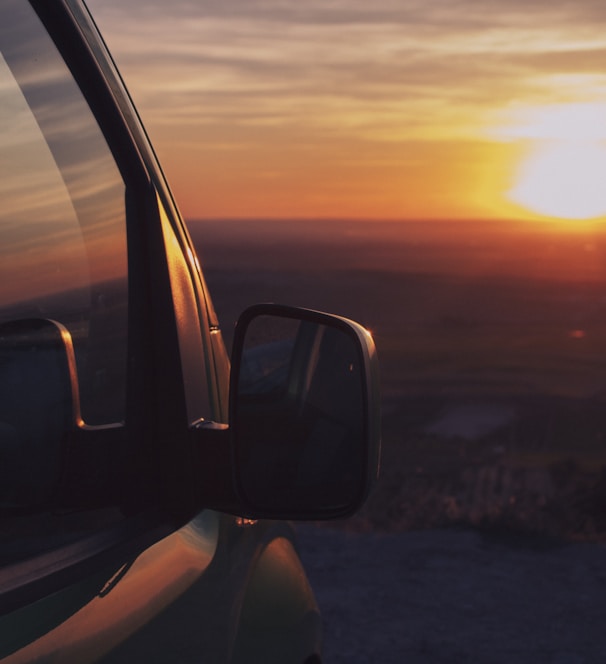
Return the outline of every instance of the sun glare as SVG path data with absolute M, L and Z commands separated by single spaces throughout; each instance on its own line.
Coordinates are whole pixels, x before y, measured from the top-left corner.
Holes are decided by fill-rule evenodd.
M 585 142 L 554 141 L 537 149 L 520 167 L 515 185 L 508 194 L 513 201 L 533 211 L 543 215 L 571 219 L 588 219 L 603 216 L 606 212 L 606 148 L 601 145 Z
M 518 122 L 499 133 L 509 138 L 522 139 L 532 142 L 532 151 L 519 168 L 512 189 L 507 193 L 510 200 L 537 214 L 565 219 L 591 219 L 606 215 L 606 104 L 569 104 L 528 111 L 518 118 Z

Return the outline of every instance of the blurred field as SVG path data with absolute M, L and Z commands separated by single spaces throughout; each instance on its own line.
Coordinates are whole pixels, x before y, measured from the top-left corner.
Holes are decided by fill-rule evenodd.
M 463 523 L 483 528 L 504 528 L 572 538 L 597 539 L 606 534 L 606 459 L 604 400 L 606 396 L 606 266 L 600 227 L 557 235 L 545 227 L 469 222 L 419 223 L 206 221 L 189 223 L 228 345 L 237 315 L 252 303 L 270 301 L 334 312 L 357 320 L 373 331 L 381 362 L 384 412 L 382 478 L 367 507 L 347 527 L 362 529 L 406 530 Z

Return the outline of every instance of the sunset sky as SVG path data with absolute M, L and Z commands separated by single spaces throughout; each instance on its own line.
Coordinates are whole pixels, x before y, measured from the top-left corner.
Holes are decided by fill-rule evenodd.
M 185 217 L 429 219 L 554 216 L 588 218 L 606 216 L 606 83 L 606 3 L 593 0 L 489 0 L 372 0 L 173 0 L 89 0 L 89 5 L 137 103 Z

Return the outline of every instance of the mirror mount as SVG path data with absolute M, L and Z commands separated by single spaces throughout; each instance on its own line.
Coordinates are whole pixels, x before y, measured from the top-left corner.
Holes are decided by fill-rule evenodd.
M 378 476 L 380 449 L 380 416 L 378 362 L 372 336 L 363 327 L 347 319 L 305 309 L 267 304 L 250 307 L 241 316 L 235 330 L 230 386 L 230 425 L 200 419 L 191 428 L 193 456 L 199 506 L 250 518 L 309 520 L 341 518 L 351 515 L 361 506 Z
M 240 514 L 242 507 L 235 489 L 231 448 L 231 430 L 227 424 L 219 423 L 210 420 L 200 419 L 191 426 L 192 444 L 194 459 L 193 467 L 196 473 L 195 483 L 198 488 L 197 494 L 200 498 L 201 506 L 236 515 Z

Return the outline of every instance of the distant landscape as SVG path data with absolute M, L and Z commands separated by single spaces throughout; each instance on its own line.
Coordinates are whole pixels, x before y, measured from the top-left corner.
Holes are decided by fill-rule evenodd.
M 461 524 L 490 529 L 506 529 L 572 539 L 603 539 L 606 535 L 606 288 L 606 241 L 601 226 L 557 231 L 545 224 L 492 222 L 233 221 L 189 221 L 189 226 L 229 348 L 235 319 L 246 306 L 268 300 L 328 311 L 357 320 L 373 331 L 381 363 L 383 398 L 383 468 L 381 480 L 363 512 L 342 526 L 364 530 L 404 530 Z

